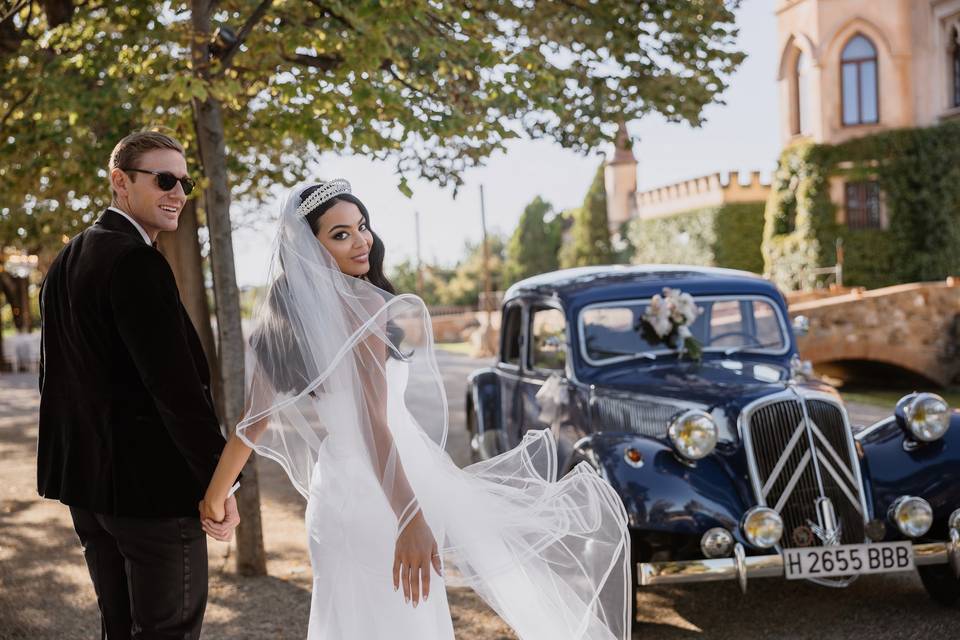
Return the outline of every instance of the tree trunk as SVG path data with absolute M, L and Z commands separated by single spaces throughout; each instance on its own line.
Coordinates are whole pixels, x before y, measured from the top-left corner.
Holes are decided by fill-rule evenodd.
M 31 317 L 29 295 L 29 279 L 15 277 L 6 272 L 0 271 L 0 287 L 11 309 L 14 326 L 19 333 L 26 333 L 30 331 Z
M 205 196 L 207 222 L 210 234 L 211 252 L 210 257 L 216 301 L 221 369 L 223 378 L 224 420 L 232 431 L 243 413 L 245 380 L 244 369 L 245 344 L 242 333 L 239 296 L 236 279 L 229 211 L 230 193 L 227 174 L 223 119 L 220 102 L 208 93 L 204 100 L 194 99 L 193 106 L 198 146 L 205 176 L 210 181 Z M 244 468 L 243 488 L 237 494 L 242 522 L 237 531 L 237 570 L 243 575 L 266 575 L 257 475 L 254 455 Z M 209 78 L 210 62 L 209 48 L 212 2 L 208 0 L 191 0 L 193 33 L 192 50 L 193 73 L 203 80 Z
M 197 199 L 192 199 L 187 201 L 180 215 L 177 233 L 161 233 L 158 238 L 158 247 L 171 265 L 183 303 L 192 322 L 197 331 L 210 366 L 213 396 L 220 415 L 224 415 L 222 379 L 216 345 L 210 320 L 211 314 L 204 278 L 203 265 L 198 233 Z

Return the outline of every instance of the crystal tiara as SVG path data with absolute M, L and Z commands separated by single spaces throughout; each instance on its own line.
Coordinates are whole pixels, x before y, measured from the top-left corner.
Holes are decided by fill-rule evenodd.
M 338 178 L 325 182 L 319 183 L 319 188 L 308 196 L 297 208 L 297 214 L 301 217 L 305 216 L 316 207 L 332 198 L 345 193 L 351 193 L 351 188 L 350 184 L 347 180 Z

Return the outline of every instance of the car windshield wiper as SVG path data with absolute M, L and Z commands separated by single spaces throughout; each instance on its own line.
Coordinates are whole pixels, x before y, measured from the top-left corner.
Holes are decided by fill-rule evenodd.
M 622 351 L 607 349 L 601 349 L 602 353 L 615 357 L 620 356 L 629 356 L 633 358 L 643 358 L 653 360 L 657 359 L 658 355 L 653 352 Z
M 749 349 L 760 349 L 776 347 L 782 345 L 782 340 L 776 340 L 778 341 L 765 343 L 756 342 L 749 344 L 741 345 L 729 348 L 724 351 L 724 355 L 727 356 Z

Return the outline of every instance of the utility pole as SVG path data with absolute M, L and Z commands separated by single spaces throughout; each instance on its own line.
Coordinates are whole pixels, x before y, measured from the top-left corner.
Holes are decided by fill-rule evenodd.
M 419 212 L 414 210 L 415 224 L 416 244 L 417 276 L 417 294 L 422 298 L 424 294 L 423 272 L 421 256 L 420 222 Z
M 487 313 L 487 321 L 489 326 L 490 319 L 492 296 L 490 271 L 489 266 L 489 250 L 486 226 L 485 214 L 484 191 L 482 183 L 480 189 L 481 216 L 482 234 L 483 266 L 484 288 L 484 297 L 483 308 Z

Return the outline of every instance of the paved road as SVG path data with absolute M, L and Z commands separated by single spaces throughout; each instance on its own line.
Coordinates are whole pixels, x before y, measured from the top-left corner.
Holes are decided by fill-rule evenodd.
M 930 602 L 915 574 L 864 577 L 846 590 L 834 590 L 806 583 L 788 583 L 776 579 L 755 580 L 744 597 L 733 582 L 652 589 L 641 594 L 639 604 L 642 620 L 633 638 L 817 638 L 916 638 L 925 640 L 955 637 L 960 610 L 943 608 Z M 70 640 L 94 637 L 97 617 L 89 583 L 63 506 L 36 498 L 34 486 L 35 416 L 37 401 L 34 375 L 1 375 L 0 380 L 0 640 L 19 638 Z M 226 563 L 226 547 L 211 546 L 211 599 L 204 636 L 212 640 L 243 638 L 302 638 L 309 600 L 309 571 L 303 548 L 302 503 L 276 464 L 260 465 L 265 528 L 271 577 L 242 580 L 216 567 Z M 468 461 L 463 402 L 465 376 L 483 362 L 448 353 L 438 354 L 451 410 L 449 450 L 460 465 Z M 451 600 L 459 640 L 504 640 L 511 637 L 499 621 L 466 594 L 453 590 Z M 262 607 L 284 613 L 276 616 L 251 616 L 249 611 Z
M 719 638 L 740 640 L 746 638 L 924 638 L 955 638 L 960 620 L 960 609 L 949 609 L 930 602 L 917 575 L 909 574 L 862 577 L 847 589 L 834 589 L 803 582 L 788 582 L 778 579 L 758 579 L 749 584 L 747 595 L 742 595 L 734 582 L 662 587 L 643 592 L 639 601 L 642 622 L 634 632 L 634 638 Z M 466 374 L 490 360 L 475 360 L 441 351 L 438 356 L 451 409 L 449 449 L 459 464 L 468 459 L 464 417 L 464 385 Z M 848 404 L 853 423 L 869 424 L 890 414 L 887 410 L 868 405 Z

